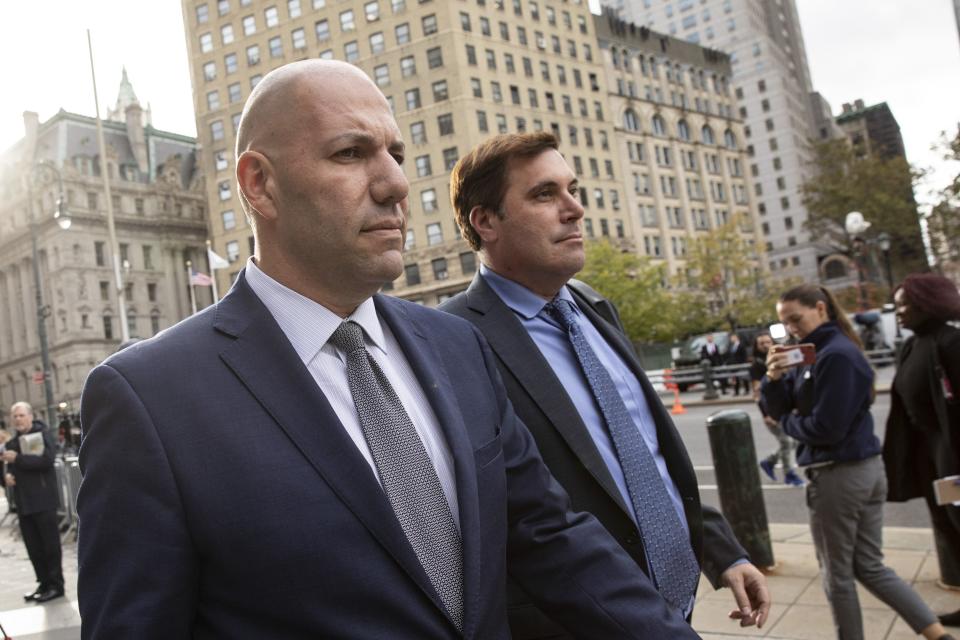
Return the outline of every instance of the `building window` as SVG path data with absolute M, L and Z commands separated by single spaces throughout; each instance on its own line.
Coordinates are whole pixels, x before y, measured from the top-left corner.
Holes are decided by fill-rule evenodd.
M 378 1 L 375 0 L 371 2 L 367 2 L 364 6 L 364 12 L 366 20 L 369 22 L 377 21 L 380 16 L 380 9 Z
M 443 66 L 442 49 L 441 47 L 435 47 L 427 50 L 428 67 L 431 69 L 437 68 Z
M 268 47 L 271 57 L 277 58 L 283 56 L 282 41 L 279 36 L 275 36 L 268 41 Z
M 443 241 L 442 228 L 440 222 L 431 223 L 426 226 L 427 238 L 428 246 L 434 246 L 442 243 Z
M 239 102 L 242 98 L 242 93 L 241 86 L 239 82 L 230 84 L 228 87 L 228 98 L 230 103 L 234 103 Z
M 297 50 L 306 48 L 306 39 L 305 32 L 303 28 L 299 28 L 291 31 L 291 36 L 292 46 L 294 50 Z
M 441 257 L 441 258 L 432 259 L 431 264 L 435 280 L 445 280 L 449 277 L 446 258 Z
M 339 14 L 340 23 L 342 32 L 347 32 L 352 31 L 356 28 L 355 24 L 354 15 L 352 10 L 346 10 Z
M 435 189 L 427 189 L 421 192 L 421 202 L 422 208 L 425 213 L 430 213 L 435 211 L 438 209 L 437 198 Z
M 226 74 L 231 74 L 237 71 L 238 69 L 237 55 L 232 53 L 225 56 L 224 61 Z
M 211 61 L 204 64 L 203 67 L 203 71 L 204 77 L 206 81 L 211 81 L 216 79 L 216 63 Z
M 348 42 L 344 45 L 344 57 L 347 62 L 353 62 L 359 59 L 359 48 L 358 44 L 356 40 Z
M 429 155 L 422 155 L 415 158 L 416 173 L 418 177 L 424 177 L 432 175 L 430 159 Z
M 423 121 L 412 122 L 410 126 L 411 142 L 414 144 L 424 144 L 427 140 Z
M 372 55 L 381 54 L 385 49 L 385 38 L 382 32 L 376 32 L 369 37 L 369 41 Z
M 374 79 L 377 85 L 383 87 L 390 84 L 389 72 L 389 68 L 387 64 L 382 64 L 374 67 Z
M 196 5 L 196 20 L 198 24 L 204 24 L 208 22 L 209 14 L 208 6 L 206 4 Z
M 104 338 L 108 340 L 113 340 L 113 333 L 112 318 L 108 315 L 104 315 L 103 318 Z
M 279 23 L 279 15 L 278 10 L 276 6 L 272 6 L 267 8 L 264 12 L 265 20 L 265 24 L 267 28 L 276 27 Z
M 446 171 L 451 171 L 454 167 L 459 159 L 457 147 L 452 147 L 443 150 L 444 167 Z
M 404 267 L 406 281 L 408 286 L 412 286 L 420 284 L 421 280 L 420 278 L 419 267 L 417 264 L 411 264 Z
M 207 108 L 212 111 L 220 108 L 219 95 L 218 91 L 214 90 L 207 93 L 206 96 Z
M 465 12 L 459 12 L 461 28 L 464 32 L 472 32 L 471 20 L 470 15 Z
M 424 36 L 428 36 L 437 33 L 438 27 L 437 19 L 435 13 L 422 17 L 422 27 Z
M 142 248 L 143 265 L 144 269 L 151 270 L 153 269 L 152 252 L 152 247 L 148 245 L 144 245 Z
M 234 240 L 227 242 L 225 246 L 226 256 L 227 260 L 232 263 L 237 261 L 239 258 L 240 249 L 239 251 L 239 242 Z
M 465 46 L 466 57 L 468 64 L 472 66 L 476 66 L 477 64 L 476 51 L 474 46 L 469 44 Z
M 447 80 L 442 80 L 432 83 L 432 89 L 434 102 L 438 102 L 449 99 Z
M 405 91 L 405 99 L 407 110 L 413 110 L 421 107 L 420 93 L 418 88 L 416 88 Z
M 454 133 L 453 114 L 441 114 L 437 119 L 440 135 L 450 135 Z
M 260 61 L 260 51 L 258 45 L 252 45 L 246 48 L 246 52 L 247 62 L 248 66 L 253 66 L 257 65 Z
M 209 52 L 213 50 L 213 41 L 211 33 L 208 32 L 201 35 L 199 39 L 201 52 L 205 53 Z
M 485 111 L 476 111 L 478 131 L 483 132 L 489 132 L 487 116 Z
M 406 56 L 400 59 L 401 73 L 403 77 L 408 77 L 412 76 L 416 74 L 416 67 L 415 60 L 413 56 Z
M 476 255 L 472 252 L 464 252 L 459 254 L 459 256 L 461 271 L 464 275 L 471 275 L 475 273 L 477 268 L 476 265 Z
M 405 252 L 415 248 L 415 231 L 409 228 L 406 232 L 404 247 Z
M 225 180 L 226 181 L 221 181 L 218 185 L 218 189 L 219 199 L 222 201 L 229 200 L 232 196 L 231 191 L 230 182 Z
M 221 27 L 221 39 L 223 45 L 231 44 L 234 40 L 234 36 L 233 29 L 232 25 L 228 24 Z
M 148 283 L 147 286 L 148 302 L 157 302 L 157 283 Z
M 232 229 L 236 227 L 236 219 L 235 214 L 233 210 L 224 210 L 221 214 L 223 229 L 228 230 Z
M 322 42 L 328 40 L 330 36 L 329 27 L 329 21 L 325 19 L 315 22 L 315 32 L 316 38 L 318 42 Z
M 229 0 L 218 0 L 217 7 L 218 5 L 218 15 L 221 16 L 225 15 L 229 12 L 230 8 L 230 4 Z
M 99 281 L 100 301 L 109 301 L 110 297 L 110 283 L 107 281 Z
M 410 39 L 410 31 L 408 23 L 403 23 L 396 26 L 395 31 L 396 40 L 398 45 L 409 43 Z

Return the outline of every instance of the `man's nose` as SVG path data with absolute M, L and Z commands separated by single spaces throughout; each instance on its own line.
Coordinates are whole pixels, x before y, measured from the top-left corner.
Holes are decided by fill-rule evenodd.
M 376 164 L 375 170 L 377 175 L 371 180 L 371 195 L 376 202 L 389 205 L 397 204 L 407 197 L 409 190 L 409 183 L 399 163 L 390 153 L 384 151 Z

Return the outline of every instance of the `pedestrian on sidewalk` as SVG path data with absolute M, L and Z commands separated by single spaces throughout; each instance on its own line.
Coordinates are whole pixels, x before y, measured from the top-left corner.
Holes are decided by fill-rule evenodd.
M 766 362 L 769 348 L 773 345 L 773 340 L 770 334 L 765 331 L 760 333 L 755 337 L 752 347 L 752 363 L 749 371 L 752 387 L 753 396 L 758 405 L 765 425 L 770 433 L 777 439 L 778 445 L 770 454 L 761 460 L 760 467 L 771 480 L 777 481 L 775 469 L 778 460 L 784 472 L 784 483 L 791 486 L 802 487 L 806 484 L 797 472 L 795 461 L 796 441 L 785 433 L 780 426 L 779 422 L 768 415 L 760 397 L 761 382 L 766 372 L 767 367 Z
M 874 373 L 863 352 L 861 344 L 841 307 L 827 288 L 804 283 L 783 293 L 777 306 L 779 319 L 799 342 L 814 345 L 816 358 L 814 364 L 794 363 L 784 345 L 770 346 L 767 359 L 767 372 L 760 391 L 769 415 L 778 420 L 786 433 L 798 440 L 798 463 L 805 468 L 811 531 L 822 574 L 823 586 L 832 611 L 837 637 L 843 640 L 864 640 L 863 623 L 856 587 L 857 580 L 900 615 L 915 632 L 930 640 L 951 639 L 937 618 L 917 594 L 890 569 L 883 564 L 882 545 L 883 505 L 888 487 L 870 409 L 874 396 Z
M 914 333 L 902 346 L 891 390 L 891 410 L 887 421 L 883 455 L 890 486 L 888 500 L 899 502 L 922 496 L 927 502 L 935 535 L 942 585 L 960 590 L 960 507 L 949 505 L 937 506 L 932 486 L 934 479 L 960 474 L 960 331 L 946 322 L 960 319 L 960 294 L 952 280 L 936 274 L 914 274 L 908 276 L 895 292 L 897 322 Z M 944 624 L 960 627 L 960 610 L 939 617 Z
M 34 592 L 23 595 L 25 600 L 43 603 L 64 596 L 64 581 L 62 569 L 62 557 L 57 510 L 59 504 L 57 479 L 54 464 L 56 446 L 53 434 L 42 421 L 35 419 L 31 405 L 25 402 L 17 402 L 11 408 L 11 416 L 16 435 L 6 444 L 0 457 L 6 464 L 5 484 L 14 488 L 14 497 L 22 537 L 35 572 L 38 585 Z
M 729 336 L 729 341 L 727 351 L 725 355 L 725 365 L 742 365 L 747 363 L 748 357 L 745 346 L 741 341 L 738 333 L 732 332 Z M 740 396 L 741 386 L 745 395 L 748 391 L 749 383 L 746 376 L 746 372 L 737 370 L 731 376 L 731 381 L 735 396 Z

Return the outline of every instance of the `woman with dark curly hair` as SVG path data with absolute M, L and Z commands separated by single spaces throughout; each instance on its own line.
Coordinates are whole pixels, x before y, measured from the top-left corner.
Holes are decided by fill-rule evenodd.
M 891 410 L 887 423 L 883 455 L 890 485 L 888 501 L 902 501 L 924 496 L 930 510 L 940 565 L 941 582 L 944 586 L 960 589 L 960 506 L 937 506 L 931 485 L 934 479 L 960 474 L 960 339 L 960 330 L 946 323 L 960 319 L 960 293 L 952 280 L 936 274 L 912 274 L 895 291 L 896 314 L 901 326 L 914 332 L 901 349 L 891 393 Z M 940 617 L 944 624 L 960 626 L 960 610 Z
M 784 346 L 771 346 L 767 359 L 767 371 L 760 393 L 770 416 L 779 421 L 783 431 L 798 441 L 798 463 L 807 475 L 807 502 L 810 512 L 810 527 L 838 640 L 864 640 L 863 622 L 856 586 L 857 581 L 901 616 L 913 631 L 929 640 L 953 640 L 921 598 L 883 562 L 882 545 L 883 505 L 886 497 L 887 485 L 871 412 L 874 374 L 851 324 L 831 292 L 823 287 L 804 283 L 781 294 L 776 310 L 787 331 L 802 343 L 812 344 L 815 350 L 815 362 L 795 361 Z

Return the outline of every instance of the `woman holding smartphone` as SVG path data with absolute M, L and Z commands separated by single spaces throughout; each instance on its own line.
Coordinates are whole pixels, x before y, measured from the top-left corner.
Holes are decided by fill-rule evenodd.
M 826 288 L 807 284 L 792 288 L 781 295 L 777 310 L 780 320 L 801 345 L 797 349 L 776 345 L 770 348 L 767 359 L 767 371 L 760 390 L 768 414 L 779 422 L 783 430 L 798 441 L 797 463 L 805 469 L 811 530 L 822 574 L 824 591 L 830 604 L 838 639 L 864 640 L 862 617 L 855 582 L 860 581 L 869 591 L 903 617 L 913 631 L 931 640 L 952 640 L 934 614 L 905 582 L 883 564 L 882 545 L 883 506 L 887 489 L 880 444 L 874 432 L 871 413 L 874 373 L 863 352 L 860 342 L 840 305 Z

